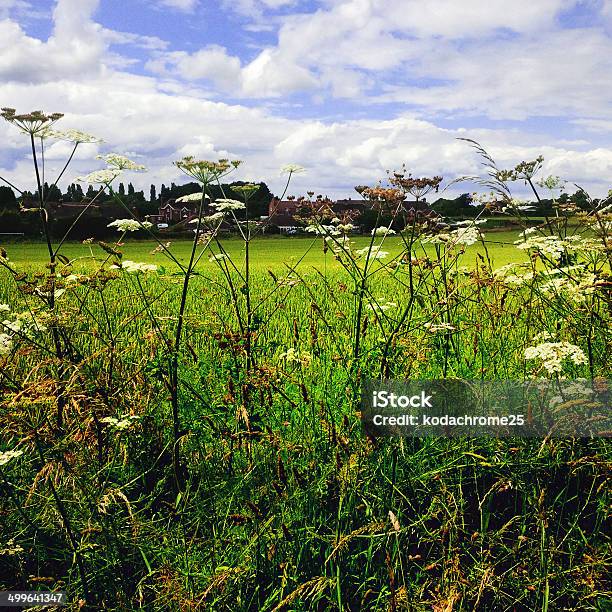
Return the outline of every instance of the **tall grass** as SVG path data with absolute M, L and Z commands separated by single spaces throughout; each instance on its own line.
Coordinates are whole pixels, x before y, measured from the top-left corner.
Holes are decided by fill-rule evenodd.
M 519 264 L 497 268 L 477 223 L 453 228 L 437 217 L 400 207 L 405 194 L 438 187 L 439 179 L 416 179 L 398 172 L 390 185 L 360 190 L 373 208 L 393 216 L 397 237 L 385 226 L 359 245 L 351 243 L 350 218 L 335 219 L 325 199 L 305 198 L 303 214 L 313 234 L 302 256 L 316 252 L 336 265 L 313 269 L 300 258 L 267 272 L 255 262 L 259 228 L 242 215 L 249 189 L 217 204 L 221 216 L 203 217 L 207 186 L 232 170 L 232 163 L 183 160 L 177 165 L 201 182 L 200 211 L 187 260 L 162 242 L 155 257 L 168 257 L 167 267 L 130 262 L 122 253 L 130 229 L 149 230 L 140 220 L 123 220 L 116 243 L 89 244 L 89 257 L 75 261 L 52 243 L 48 267 L 20 269 L 3 251 L 0 299 L 4 301 L 1 373 L 0 536 L 0 588 L 67 590 L 71 609 L 148 610 L 606 610 L 610 604 L 609 489 L 610 446 L 606 439 L 431 438 L 371 439 L 363 433 L 359 417 L 361 381 L 367 378 L 526 378 L 541 375 L 596 378 L 610 373 L 609 202 L 596 202 L 577 218 L 587 232 L 578 232 L 564 209 L 522 239 Z M 511 198 L 508 180 L 528 177 L 534 189 L 538 161 L 500 172 L 488 157 L 488 169 L 501 185 L 488 204 L 521 215 L 521 205 Z M 527 347 L 572 345 L 584 359 L 525 359 Z M 233 252 L 219 233 L 222 221 L 233 223 L 244 249 Z M 466 268 L 466 248 L 479 248 L 475 262 Z M 100 187 L 112 192 L 113 179 L 106 173 Z

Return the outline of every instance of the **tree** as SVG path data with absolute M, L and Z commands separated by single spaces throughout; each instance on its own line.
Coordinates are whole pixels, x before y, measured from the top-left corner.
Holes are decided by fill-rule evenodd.
M 128 195 L 133 196 L 135 193 L 135 189 L 132 183 L 130 182 L 128 185 L 128 192 L 127 190 Z
M 151 184 L 150 189 L 150 197 L 149 201 L 154 204 L 157 200 L 156 192 L 156 188 L 154 184 Z
M 6 186 L 0 186 L 0 210 L 14 210 L 18 209 L 17 200 L 13 191 L 10 187 Z
M 123 182 L 119 183 L 118 192 L 121 197 L 125 196 L 125 187 L 123 183 L 121 183 Z

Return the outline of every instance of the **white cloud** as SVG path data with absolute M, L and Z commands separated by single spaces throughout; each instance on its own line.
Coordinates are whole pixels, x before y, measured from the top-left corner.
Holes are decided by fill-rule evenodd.
M 165 7 L 177 9 L 181 11 L 190 12 L 194 10 L 198 4 L 200 0 L 158 0 L 159 5 Z
M 417 14 L 414 2 L 355 0 L 329 3 L 329 10 L 284 18 L 277 45 L 262 49 L 252 61 L 244 62 L 221 46 L 209 45 L 193 53 L 165 49 L 164 41 L 131 33 L 107 31 L 93 21 L 97 1 L 59 0 L 54 13 L 54 33 L 46 43 L 28 36 L 13 20 L 0 21 L 0 102 L 24 112 L 34 108 L 65 112 L 64 126 L 83 129 L 105 139 L 104 150 L 133 151 L 151 171 L 132 178 L 138 189 L 184 179 L 171 162 L 186 154 L 208 158 L 220 156 L 245 159 L 239 177 L 267 181 L 273 190 L 282 191 L 281 165 L 296 162 L 308 167 L 308 174 L 297 176 L 293 193 L 300 194 L 310 188 L 331 195 L 349 195 L 353 185 L 372 183 L 405 162 L 415 175 L 442 174 L 448 179 L 480 171 L 477 157 L 456 137 L 469 136 L 482 142 L 505 168 L 544 153 L 547 170 L 593 189 L 596 194 L 607 193 L 605 178 L 612 174 L 612 154 L 603 147 L 568 141 L 562 131 L 536 134 L 526 129 L 444 129 L 407 111 L 385 121 L 346 118 L 335 122 L 281 117 L 266 109 L 211 101 L 211 94 L 196 85 L 201 78 L 221 90 L 248 98 L 273 97 L 280 100 L 289 92 L 308 92 L 325 100 L 328 95 L 362 98 L 365 91 L 374 91 L 378 97 L 420 103 L 425 109 L 481 113 L 509 117 L 562 113 L 586 129 L 609 124 L 610 86 L 596 77 L 609 73 L 609 40 L 598 30 L 555 31 L 554 14 L 564 3 L 550 0 L 523 6 L 527 16 L 511 18 L 519 36 L 499 39 L 484 34 L 477 40 L 460 39 L 460 14 L 452 8 L 436 22 L 430 14 Z M 109 50 L 109 44 L 131 44 L 152 51 L 150 67 L 157 75 L 148 77 L 129 73 Z M 478 0 L 466 8 L 478 32 L 497 27 L 500 17 Z M 0 171 L 25 186 L 32 187 L 31 167 L 20 156 Z M 5 149 L 27 155 L 27 143 L 7 124 L 1 123 L 0 134 Z M 100 166 L 83 147 L 67 180 Z M 48 175 L 60 169 L 66 146 L 58 143 L 48 150 Z M 449 80 L 441 86 L 429 89 L 417 80 L 434 75 Z M 400 5 L 413 15 L 412 35 L 402 21 Z M 479 6 L 484 13 L 477 18 L 469 10 Z
M 58 79 L 70 76 L 85 78 L 100 71 L 100 64 L 105 48 L 101 38 L 101 28 L 90 19 L 98 4 L 98 0 L 59 0 L 53 13 L 54 27 L 52 36 L 45 42 L 26 35 L 16 22 L 7 19 L 0 22 L 0 78 L 9 81 L 38 82 Z

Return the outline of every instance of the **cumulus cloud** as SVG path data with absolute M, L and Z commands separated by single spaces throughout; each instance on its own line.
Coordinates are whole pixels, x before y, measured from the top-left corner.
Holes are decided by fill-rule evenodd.
M 403 163 L 416 175 L 441 174 L 448 178 L 480 172 L 478 158 L 457 137 L 469 136 L 484 143 L 503 168 L 545 154 L 545 171 L 559 174 L 600 194 L 608 191 L 606 179 L 612 172 L 612 155 L 601 143 L 589 145 L 588 130 L 611 129 L 610 85 L 599 77 L 610 72 L 610 40 L 600 28 L 558 29 L 555 16 L 570 4 L 561 0 L 520 1 L 521 14 L 502 19 L 501 2 L 478 0 L 457 4 L 441 0 L 432 3 L 392 0 L 328 0 L 319 11 L 279 17 L 278 41 L 259 50 L 249 60 L 216 43 L 191 52 L 175 50 L 167 41 L 135 33 L 110 31 L 95 23 L 96 0 L 60 0 L 55 7 L 53 33 L 46 42 L 27 35 L 19 24 L 9 19 L 0 22 L 0 101 L 24 111 L 36 108 L 66 112 L 62 124 L 97 134 L 107 142 L 101 150 L 130 151 L 151 169 L 148 174 L 133 176 L 135 186 L 148 189 L 148 184 L 186 180 L 170 162 L 187 154 L 206 158 L 225 157 L 245 159 L 238 178 L 267 181 L 273 190 L 282 191 L 281 164 L 298 163 L 308 168 L 308 174 L 296 176 L 294 194 L 310 189 L 333 196 L 349 196 L 354 185 L 372 183 Z M 513 120 L 538 115 L 559 115 L 587 137 L 568 140 L 561 128 L 535 132 L 517 123 L 514 128 L 462 129 L 462 118 L 472 114 Z M 0 152 L 0 171 L 31 189 L 31 169 L 24 160 L 28 143 L 5 122 L 0 125 L 4 152 Z M 322 106 L 336 98 L 359 105 L 367 119 L 348 116 L 332 121 L 316 120 L 296 112 L 280 115 L 281 103 L 296 100 L 309 104 L 315 95 Z M 111 45 L 133 45 L 149 58 L 147 74 L 132 73 L 129 61 L 111 51 Z M 92 155 L 96 149 L 83 147 L 67 180 L 100 167 Z M 66 146 L 58 143 L 48 150 L 48 175 L 60 169 Z M 455 113 L 453 127 L 440 128 L 436 113 Z M 395 103 L 385 120 L 376 120 L 378 104 Z M 292 3 L 270 0 L 256 4 L 263 11 Z M 196 2 L 178 2 L 174 8 L 195 9 Z M 222 102 L 229 95 L 245 99 L 243 104 Z M 262 104 L 264 98 L 274 98 L 275 107 Z

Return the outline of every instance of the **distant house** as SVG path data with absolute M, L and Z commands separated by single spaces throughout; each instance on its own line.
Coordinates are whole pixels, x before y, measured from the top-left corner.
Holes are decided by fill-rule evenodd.
M 147 216 L 148 220 L 160 226 L 160 224 L 169 226 L 188 221 L 197 216 L 200 204 L 198 201 L 188 202 L 179 202 L 175 199 L 170 199 L 160 203 L 157 214 Z M 211 214 L 207 205 L 204 209 L 204 214 Z

